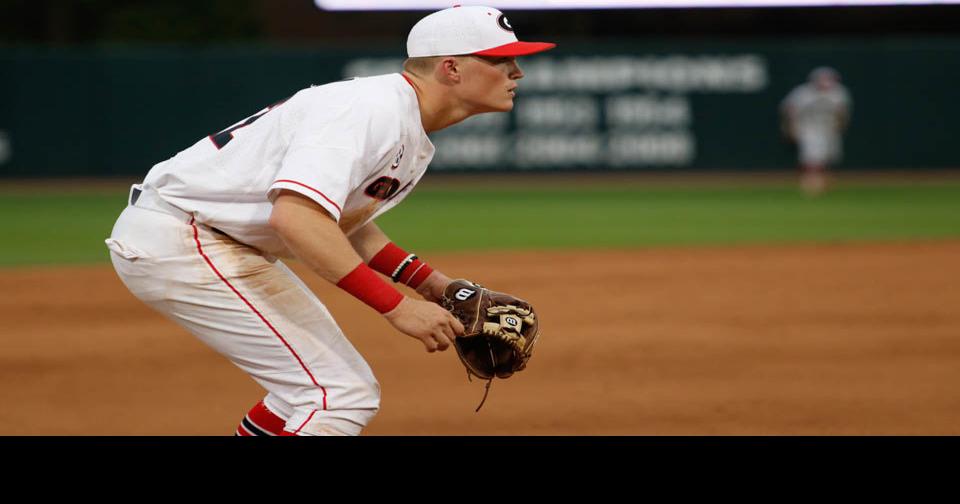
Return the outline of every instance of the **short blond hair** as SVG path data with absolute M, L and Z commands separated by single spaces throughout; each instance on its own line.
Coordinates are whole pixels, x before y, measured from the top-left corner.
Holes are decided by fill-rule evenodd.
M 443 56 L 432 56 L 430 57 L 414 57 L 408 58 L 404 61 L 403 66 L 404 70 L 412 74 L 419 76 L 425 76 L 432 73 L 438 62 L 443 59 Z

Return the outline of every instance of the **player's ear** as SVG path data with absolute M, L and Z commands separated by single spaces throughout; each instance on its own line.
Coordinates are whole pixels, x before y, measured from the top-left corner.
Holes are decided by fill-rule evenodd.
M 457 56 L 446 56 L 441 59 L 437 66 L 438 78 L 439 76 L 442 82 L 447 82 L 453 84 L 461 83 L 462 77 L 463 63 Z

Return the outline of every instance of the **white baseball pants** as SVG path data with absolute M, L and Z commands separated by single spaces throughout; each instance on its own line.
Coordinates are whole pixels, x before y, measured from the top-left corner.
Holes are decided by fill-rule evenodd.
M 357 435 L 379 409 L 380 388 L 369 366 L 344 335 L 325 306 L 288 267 L 281 262 L 204 225 L 196 223 L 191 215 L 160 200 L 154 192 L 147 190 L 121 213 L 107 242 L 112 262 L 121 280 L 136 297 L 174 321 L 238 366 L 268 391 L 264 405 L 287 420 L 285 430 L 301 435 Z
M 819 165 L 838 163 L 842 156 L 842 137 L 831 129 L 806 127 L 798 129 L 799 158 L 801 163 L 805 165 Z

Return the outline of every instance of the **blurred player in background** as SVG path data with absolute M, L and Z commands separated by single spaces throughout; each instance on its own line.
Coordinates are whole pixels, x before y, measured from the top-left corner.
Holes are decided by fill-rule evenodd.
M 848 126 L 850 118 L 851 100 L 848 91 L 840 82 L 840 76 L 834 69 L 827 67 L 818 67 L 811 72 L 807 83 L 802 84 L 793 89 L 782 101 L 780 108 L 783 132 L 791 142 L 796 143 L 801 171 L 801 188 L 807 195 L 819 195 L 827 189 L 827 170 L 842 159 L 842 136 Z

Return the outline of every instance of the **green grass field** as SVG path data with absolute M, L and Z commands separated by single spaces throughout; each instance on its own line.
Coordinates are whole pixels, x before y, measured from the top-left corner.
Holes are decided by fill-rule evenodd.
M 878 241 L 960 237 L 960 182 L 936 184 L 894 185 L 844 185 L 817 199 L 804 198 L 793 185 L 772 186 L 687 188 L 588 185 L 581 188 L 507 189 L 421 187 L 398 207 L 377 220 L 383 229 L 405 248 L 423 253 L 433 251 L 563 248 L 594 248 L 761 243 Z M 0 190 L 0 211 L 5 218 L 0 226 L 4 245 L 0 251 L 0 266 L 105 262 L 109 259 L 103 241 L 109 234 L 114 220 L 125 205 L 126 191 L 55 192 L 29 193 L 23 190 Z

